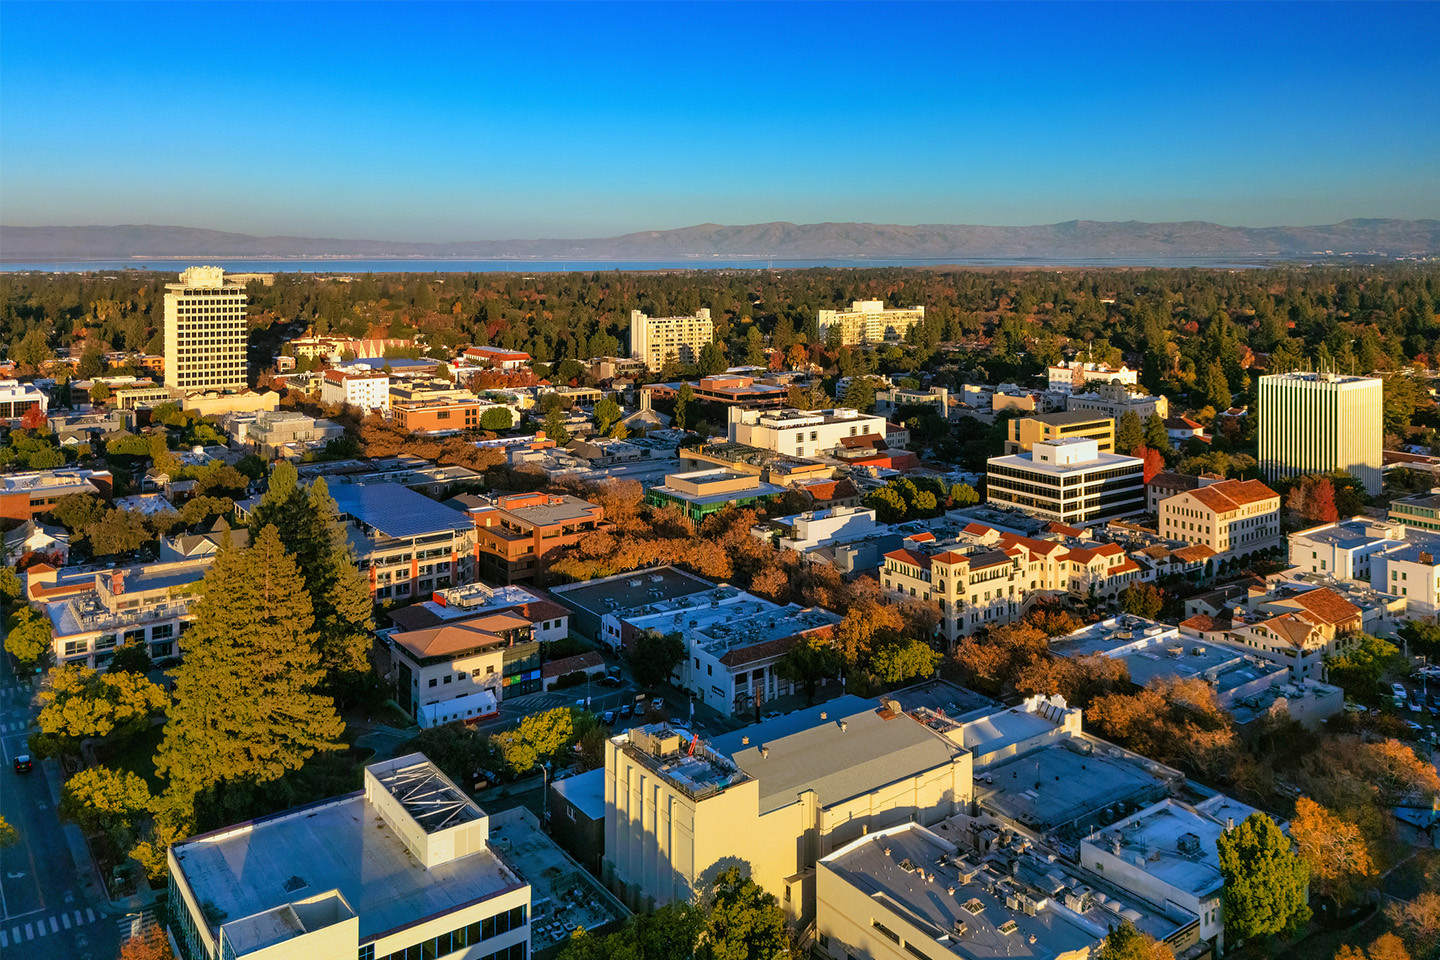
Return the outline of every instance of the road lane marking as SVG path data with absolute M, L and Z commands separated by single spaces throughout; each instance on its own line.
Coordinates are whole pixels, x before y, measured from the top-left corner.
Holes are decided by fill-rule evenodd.
M 34 939 L 34 935 L 33 931 L 32 924 L 28 923 L 25 926 L 26 939 L 29 940 Z
M 61 914 L 60 918 L 64 928 L 68 930 L 72 927 L 69 917 L 65 914 Z
M 43 918 L 35 923 L 38 937 L 44 937 L 46 934 L 45 923 Z
M 51 932 L 55 932 L 58 933 L 60 928 L 57 922 L 56 917 L 52 916 L 49 920 L 51 928 Z
M 78 909 L 74 911 L 75 918 L 75 922 L 76 926 L 84 924 L 85 922 L 80 911 Z
M 95 922 L 95 916 L 92 909 L 87 908 L 85 912 L 89 922 Z

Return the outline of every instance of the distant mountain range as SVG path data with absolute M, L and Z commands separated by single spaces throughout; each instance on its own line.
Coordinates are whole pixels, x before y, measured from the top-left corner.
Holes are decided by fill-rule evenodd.
M 1039 226 L 891 225 L 860 223 L 797 224 L 782 222 L 737 226 L 711 224 L 603 238 L 420 243 L 275 236 L 261 237 L 184 227 L 140 225 L 58 227 L 0 226 L 0 261 L 244 258 L 263 259 L 364 258 L 591 260 L 626 261 L 753 258 L 765 260 L 968 259 L 1006 260 L 1087 259 L 1303 259 L 1349 255 L 1384 257 L 1426 256 L 1440 253 L 1440 220 L 1352 219 L 1326 226 L 1231 227 L 1200 221 L 1168 223 L 1075 221 Z

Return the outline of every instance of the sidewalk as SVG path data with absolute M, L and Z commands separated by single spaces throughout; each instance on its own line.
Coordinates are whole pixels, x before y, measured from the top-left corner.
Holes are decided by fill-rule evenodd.
M 87 899 L 97 904 L 111 905 L 106 885 L 99 874 L 82 831 L 76 824 L 61 821 L 59 826 L 69 851 L 82 889 Z M 37 761 L 44 775 L 52 802 L 58 811 L 58 800 L 64 780 L 59 761 L 52 758 Z

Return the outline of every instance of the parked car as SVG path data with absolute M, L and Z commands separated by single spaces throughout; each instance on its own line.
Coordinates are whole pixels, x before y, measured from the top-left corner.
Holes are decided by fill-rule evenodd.
M 662 709 L 666 703 L 662 697 L 654 697 L 651 702 L 651 709 L 658 710 Z
M 783 714 L 777 711 L 770 711 L 762 715 L 762 720 L 771 720 L 780 718 Z
M 619 718 L 627 718 L 632 716 L 634 712 L 633 704 L 627 703 L 621 706 L 619 712 Z
M 27 774 L 31 772 L 33 768 L 32 757 L 28 754 L 21 754 L 16 756 L 13 762 L 13 767 L 16 774 Z
M 1393 694 L 1396 698 L 1403 699 L 1409 696 L 1404 685 L 1397 682 L 1392 684 L 1392 690 Z
M 1421 704 L 1417 701 L 1409 701 L 1409 710 L 1413 713 L 1420 713 L 1422 709 Z
M 623 686 L 624 681 L 616 674 L 606 674 L 597 682 L 601 685 L 607 687 L 618 687 Z
M 617 717 L 616 711 L 612 710 L 606 710 L 601 717 L 602 722 L 606 725 L 609 726 L 614 724 Z

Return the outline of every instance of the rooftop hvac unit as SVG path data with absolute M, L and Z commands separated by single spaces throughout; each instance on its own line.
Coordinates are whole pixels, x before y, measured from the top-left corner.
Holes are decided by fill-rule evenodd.
M 643 585 L 643 581 L 639 579 L 633 579 L 628 581 L 628 585 L 633 588 L 638 588 Z

